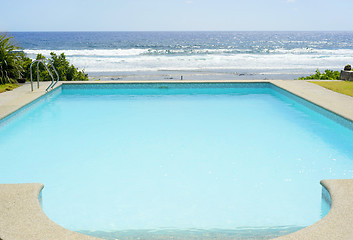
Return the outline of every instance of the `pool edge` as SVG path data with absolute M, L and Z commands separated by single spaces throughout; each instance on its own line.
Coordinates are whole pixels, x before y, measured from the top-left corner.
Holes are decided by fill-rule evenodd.
M 5 240 L 36 240 L 40 239 L 53 240 L 65 240 L 69 239 L 82 240 L 98 240 L 100 239 L 68 230 L 52 221 L 43 211 L 40 204 L 39 197 L 44 185 L 39 183 L 26 183 L 24 184 L 0 184 L 0 215 L 0 239 Z M 332 200 L 331 204 L 331 209 L 327 215 L 317 222 L 303 229 L 288 235 L 275 238 L 277 240 L 291 240 L 308 239 L 312 240 L 341 239 L 353 239 L 353 229 L 352 225 L 353 219 L 353 179 L 327 179 L 320 182 L 329 192 Z
M 82 84 L 112 84 L 161 83 L 230 83 L 269 83 L 285 90 L 318 106 L 334 113 L 353 122 L 353 98 L 324 88 L 308 81 L 300 80 L 210 80 L 204 81 L 200 80 L 196 81 L 188 81 L 184 80 L 174 81 L 149 81 L 145 80 L 146 81 L 67 81 L 61 81 L 53 88 L 56 89 L 63 85 Z M 39 89 L 35 89 L 32 93 L 30 90 L 30 85 L 26 84 L 10 92 L 0 93 L 0 120 L 5 118 L 21 108 L 52 91 L 46 92 L 45 90 L 48 83 L 44 82 Z M 17 97 L 8 101 L 3 101 L 5 94 L 9 95 L 12 94 L 17 95 Z
M 1 93 L 0 98 L 0 120 L 4 119 L 10 116 L 22 108 L 53 91 L 62 86 L 62 82 L 60 82 L 52 89 L 48 91 L 45 90 L 48 85 L 49 87 L 49 82 L 43 82 L 38 90 L 36 87 L 33 92 L 30 89 L 30 84 L 28 83 L 24 84 L 21 86 L 15 89 L 10 92 Z M 8 99 L 5 99 L 11 95 L 13 96 Z
M 331 203 L 331 208 L 328 214 L 323 218 L 317 222 L 303 229 L 288 235 L 276 238 L 276 240 L 291 240 L 308 239 L 312 240 L 353 239 L 353 191 L 353 179 L 329 179 L 320 181 L 322 186 L 326 188 L 330 194 L 332 200 Z
M 37 240 L 41 239 L 52 240 L 66 240 L 70 239 L 85 240 L 99 240 L 99 238 L 92 237 L 68 230 L 52 221 L 43 211 L 40 204 L 39 197 L 44 186 L 43 184 L 37 183 L 25 183 L 23 184 L 0 184 L 0 239 L 5 240 Z
M 41 208 L 38 199 L 39 194 L 44 185 L 41 184 L 0 184 L 0 240 L 29 239 L 27 240 L 38 239 L 85 239 L 89 240 L 98 239 L 68 230 L 55 223 L 47 217 Z M 331 180 L 322 180 L 321 184 L 327 189 L 331 196 L 332 204 L 330 212 L 321 220 L 305 228 L 294 233 L 277 238 L 278 240 L 295 239 L 353 239 L 353 179 L 333 179 Z M 353 98 L 336 93 L 306 81 L 285 80 L 229 81 L 224 81 L 216 80 L 214 81 L 130 81 L 114 82 L 108 81 L 104 82 L 100 81 L 94 82 L 65 82 L 62 84 L 72 84 L 137 83 L 233 83 L 239 82 L 244 83 L 254 82 L 261 83 L 270 83 L 291 93 L 349 120 L 353 121 L 353 117 L 352 104 L 346 105 L 347 101 L 353 103 Z M 45 95 L 47 92 L 41 90 L 23 98 L 21 103 L 17 98 L 15 102 L 20 102 L 15 110 L 13 105 L 7 114 L 0 115 L 0 120 L 10 115 L 14 112 L 26 105 Z M 342 108 L 337 110 L 334 102 L 330 101 L 333 95 L 335 99 L 341 97 L 344 101 L 344 106 L 351 106 L 342 112 Z M 31 195 L 31 199 L 27 202 L 23 201 L 23 197 L 18 189 L 22 187 L 25 193 Z M 17 215 L 12 215 L 8 218 L 7 212 L 17 212 Z M 32 222 L 23 223 L 23 219 L 32 219 Z M 4 194 L 4 188 L 14 188 Z M 16 237 L 20 233 L 26 233 L 25 237 Z M 314 96 L 310 95 L 311 88 L 314 89 Z M 21 205 L 18 206 L 14 203 L 22 201 Z M 40 231 L 44 234 L 51 234 L 37 236 Z M 56 88 L 61 87 L 61 83 L 56 86 Z M 34 192 L 29 194 L 31 188 Z M 36 200 L 37 206 L 32 202 Z M 32 189 L 36 185 L 36 191 Z M 301 85 L 299 87 L 294 84 Z

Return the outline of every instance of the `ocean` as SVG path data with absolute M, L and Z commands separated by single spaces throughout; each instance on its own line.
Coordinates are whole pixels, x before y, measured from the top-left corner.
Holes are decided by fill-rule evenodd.
M 29 57 L 34 58 L 38 52 L 48 57 L 50 52 L 65 53 L 68 60 L 80 70 L 84 69 L 91 79 L 112 80 L 171 80 L 176 79 L 194 80 L 263 79 L 292 79 L 313 74 L 317 68 L 321 71 L 326 69 L 341 70 L 347 64 L 353 64 L 353 32 L 248 32 L 243 32 L 13 32 L 7 34 L 14 37 L 15 41 Z

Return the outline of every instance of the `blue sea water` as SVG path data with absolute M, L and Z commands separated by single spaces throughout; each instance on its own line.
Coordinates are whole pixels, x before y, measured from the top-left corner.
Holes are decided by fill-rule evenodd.
M 110 239 L 267 239 L 294 231 L 318 221 L 322 216 L 322 188 L 318 182 L 323 179 L 353 177 L 353 131 L 313 110 L 268 84 L 201 84 L 197 85 L 159 84 L 129 85 L 64 86 L 54 91 L 15 117 L 0 122 L 0 145 L 2 173 L 0 179 L 2 183 L 40 182 L 46 185 L 43 191 L 43 209 L 52 220 L 67 228 Z M 18 142 L 27 143 L 22 145 L 18 148 Z
M 10 33 L 29 56 L 34 59 L 38 52 L 48 57 L 51 51 L 59 54 L 64 52 L 69 60 L 80 69 L 84 69 L 92 77 L 106 80 L 151 79 L 180 79 L 181 75 L 186 79 L 293 79 L 311 74 L 317 69 L 322 70 L 328 69 L 340 70 L 347 64 L 353 64 L 353 32 L 16 32 Z

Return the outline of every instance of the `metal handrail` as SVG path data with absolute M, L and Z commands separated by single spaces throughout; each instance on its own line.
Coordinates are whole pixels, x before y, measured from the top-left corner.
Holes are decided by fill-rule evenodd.
M 31 63 L 30 68 L 31 85 L 31 89 L 33 92 L 33 85 L 32 68 L 33 64 L 37 62 L 37 88 L 39 88 L 39 64 L 42 63 L 44 65 L 52 79 L 52 81 L 48 87 L 47 87 L 46 91 L 48 91 L 49 88 L 53 88 L 57 83 L 59 80 L 59 76 L 54 66 L 50 60 L 48 59 L 41 59 L 39 60 L 35 60 Z M 54 78 L 51 71 L 50 71 L 48 67 L 45 63 L 44 60 L 48 61 L 54 70 L 56 74 L 57 78 L 56 82 L 54 84 Z
M 48 59 L 47 60 L 51 65 L 55 73 L 56 73 L 57 79 L 54 84 L 54 81 L 52 81 L 52 82 L 48 87 L 46 90 L 47 91 L 51 86 L 52 90 L 53 88 L 57 83 L 59 80 L 59 76 L 52 62 Z

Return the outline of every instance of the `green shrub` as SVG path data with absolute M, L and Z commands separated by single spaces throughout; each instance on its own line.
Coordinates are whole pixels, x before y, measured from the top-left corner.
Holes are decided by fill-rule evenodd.
M 12 83 L 16 81 L 14 80 L 23 76 L 21 76 L 22 71 L 21 60 L 21 52 L 18 51 L 20 48 L 14 45 L 11 41 L 12 37 L 8 37 L 5 35 L 0 35 L 0 84 Z
M 301 77 L 297 79 L 302 80 L 314 80 L 312 79 L 319 80 L 338 80 L 340 75 L 340 72 L 338 71 L 328 70 L 328 69 L 323 73 L 321 73 L 318 69 L 314 72 L 317 72 L 313 75 L 312 75 L 305 77 Z
M 20 63 L 22 67 L 21 72 L 22 77 L 28 79 L 26 80 L 30 80 L 30 71 L 29 71 L 31 63 L 32 63 L 32 59 L 28 57 L 22 52 L 20 52 Z M 32 68 L 35 69 L 35 67 Z
M 13 83 L 15 82 L 15 79 L 23 77 L 30 81 L 30 66 L 32 63 L 32 59 L 28 58 L 21 50 L 21 48 L 15 45 L 11 42 L 12 37 L 8 37 L 5 35 L 0 35 L 0 84 Z M 75 67 L 68 61 L 63 53 L 58 56 L 52 52 L 50 59 L 57 71 L 59 75 L 59 79 L 62 81 L 77 81 L 88 80 L 88 75 L 84 73 L 84 70 L 80 71 Z M 50 81 L 52 80 L 49 74 L 43 64 L 39 64 L 40 75 L 39 77 L 41 81 Z M 33 79 L 35 82 L 37 78 L 37 63 L 32 67 Z M 56 75 L 52 68 L 51 64 L 46 64 L 52 73 L 54 78 L 56 79 Z M 36 60 L 45 59 L 44 55 L 37 54 Z
M 9 83 L 5 84 L 0 84 L 0 93 L 8 91 L 11 91 L 16 88 L 20 86 L 21 85 L 19 85 L 15 83 Z
M 50 53 L 51 57 L 49 59 L 53 64 L 58 74 L 61 81 L 83 81 L 88 80 L 88 75 L 84 73 L 84 70 L 80 71 L 75 67 L 71 63 L 71 66 L 69 62 L 66 58 L 65 54 L 61 53 L 58 57 L 55 53 L 52 52 Z M 48 72 L 43 65 L 39 63 L 40 81 L 50 81 L 52 80 Z M 29 63 L 26 57 L 23 61 L 25 65 L 24 67 L 25 71 L 26 80 L 30 80 L 30 65 L 32 61 Z M 32 67 L 33 80 L 36 80 L 37 76 L 37 64 L 34 64 Z M 55 81 L 56 75 L 50 64 L 46 64 L 51 71 Z M 41 54 L 37 54 L 36 60 L 41 60 L 46 58 Z

